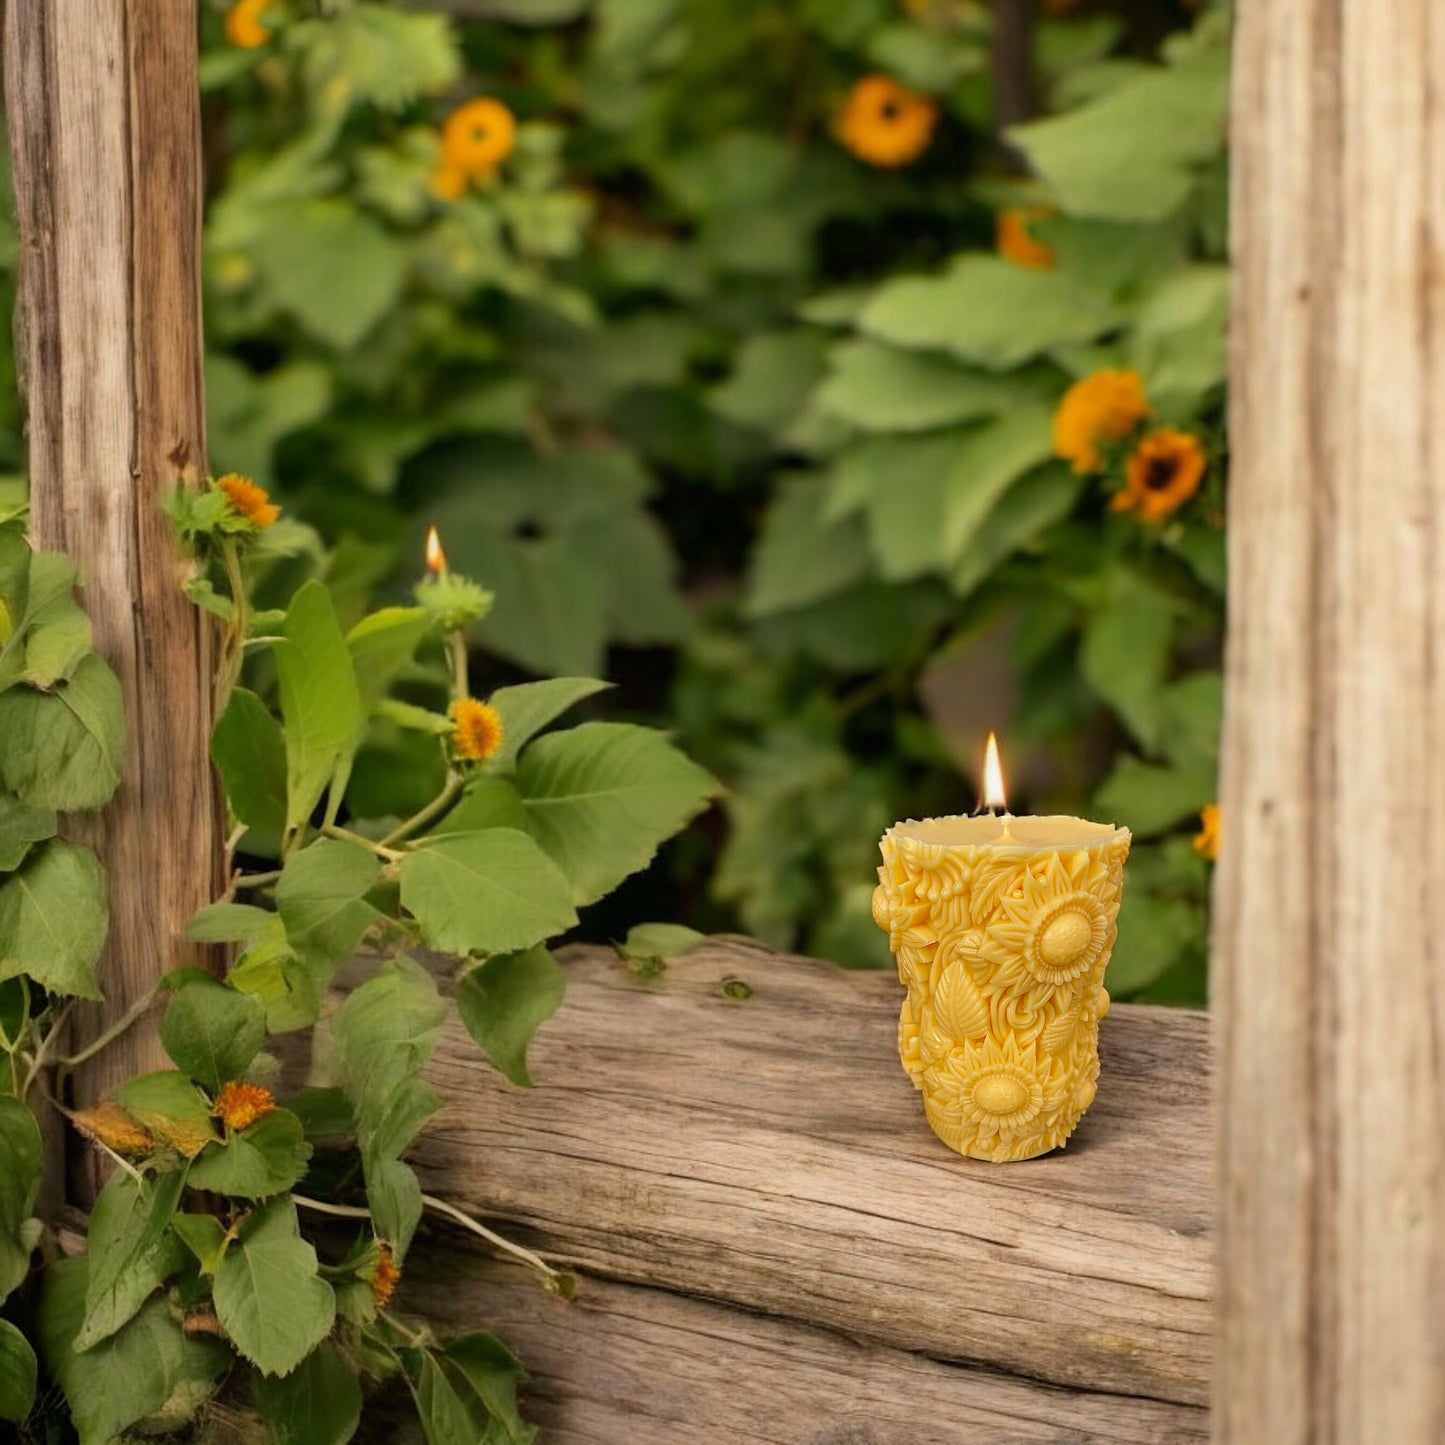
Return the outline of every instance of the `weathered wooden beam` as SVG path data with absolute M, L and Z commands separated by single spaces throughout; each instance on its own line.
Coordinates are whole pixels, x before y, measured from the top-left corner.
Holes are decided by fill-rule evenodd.
M 80 565 L 98 648 L 122 679 L 129 739 L 121 788 L 94 836 L 111 878 L 111 931 L 101 975 L 107 1002 L 79 1011 L 75 1042 L 93 1037 L 149 990 L 162 972 L 190 958 L 182 933 L 189 915 L 215 895 L 224 827 L 208 764 L 211 680 L 207 632 L 181 591 L 182 563 L 158 499 L 183 475 L 205 469 L 205 445 L 200 293 L 200 163 L 195 0 L 26 0 L 6 6 L 5 83 L 20 231 L 19 354 L 28 414 L 30 492 L 36 540 L 67 553 Z M 92 1097 L 122 1077 L 162 1064 L 153 1032 L 139 1027 L 104 1052 L 76 1077 L 81 1097 Z
M 1232 124 L 1235 287 L 1231 400 L 1230 609 L 1222 794 L 1227 839 L 1217 881 L 1214 1002 L 1219 1057 L 1220 1337 L 1215 1429 L 1228 1442 L 1435 1442 L 1445 1439 L 1445 1060 L 1445 507 L 1445 12 L 1430 0 L 1253 0 L 1239 7 Z
M 1059 1388 L 856 1341 L 820 1329 L 655 1289 L 584 1277 L 571 1304 L 547 1295 L 522 1268 L 481 1259 L 456 1237 L 424 1241 L 408 1274 L 401 1303 L 460 1333 L 484 1323 L 518 1351 L 532 1377 L 524 1405 L 550 1445 L 674 1445 L 691 1440 L 716 1445 L 1073 1445 L 1151 1445 L 1208 1438 L 1207 1412 L 1201 1407 Z
M 648 984 L 636 982 L 610 952 L 578 951 L 568 958 L 569 994 L 534 1046 L 535 1091 L 516 1090 L 479 1062 L 471 1040 L 447 1033 L 433 1064 L 447 1111 L 423 1139 L 419 1161 L 427 1187 L 476 1212 L 521 1224 L 544 1250 L 593 1274 L 726 1303 L 884 1347 L 1074 1389 L 1198 1405 L 1208 1397 L 1212 1271 L 1208 1069 L 1204 1017 L 1182 1011 L 1117 1008 L 1104 1023 L 1100 1094 L 1065 1153 L 1002 1167 L 962 1159 L 935 1140 L 895 1053 L 899 985 L 891 974 L 850 973 L 739 943 L 713 941 Z M 743 1001 L 729 998 L 729 977 L 753 990 Z

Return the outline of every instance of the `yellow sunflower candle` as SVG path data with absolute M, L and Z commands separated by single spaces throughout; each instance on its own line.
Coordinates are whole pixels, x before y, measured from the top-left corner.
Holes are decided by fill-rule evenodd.
M 1005 814 L 901 822 L 885 833 L 873 917 L 887 931 L 906 995 L 899 1022 L 899 1056 L 923 1098 L 927 1120 L 942 1142 L 966 1156 L 1000 1162 L 1032 1158 L 1063 1145 L 1094 1097 L 1098 1072 L 1098 1024 L 1110 1005 L 1102 979 L 1113 943 L 1131 834 L 1127 830 L 1071 817 L 1015 817 Z

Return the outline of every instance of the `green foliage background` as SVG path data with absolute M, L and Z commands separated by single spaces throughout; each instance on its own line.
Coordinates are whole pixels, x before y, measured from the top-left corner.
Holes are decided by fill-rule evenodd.
M 251 51 L 228 44 L 221 5 L 203 15 L 208 204 L 206 301 L 213 465 L 253 474 L 325 541 L 325 577 L 342 602 L 404 591 L 417 574 L 424 525 L 438 523 L 454 564 L 497 591 L 497 607 L 476 634 L 476 690 L 541 674 L 613 675 L 626 713 L 664 725 L 729 787 L 727 800 L 585 925 L 602 935 L 641 915 L 738 930 L 858 965 L 887 961 L 867 913 L 878 834 L 895 817 L 968 810 L 983 729 L 1003 731 L 1020 811 L 1082 811 L 1130 825 L 1138 838 L 1110 981 L 1115 992 L 1188 1002 L 1202 998 L 1207 868 L 1189 840 L 1215 790 L 1222 585 L 1226 10 L 1092 2 L 1038 22 L 1035 51 L 1041 118 L 1016 135 L 1032 174 L 1017 175 L 994 142 L 988 5 L 962 0 L 459 0 L 450 16 L 417 4 L 276 0 L 271 41 Z M 1161 528 L 1109 513 L 1108 488 L 1052 459 L 1049 418 L 1067 384 L 1100 366 L 1139 369 L 1160 419 L 1206 437 L 1215 463 L 1203 494 Z M 839 146 L 830 123 L 850 84 L 878 70 L 936 98 L 942 119 L 926 153 L 899 171 L 872 170 Z M 473 94 L 500 97 L 520 118 L 519 143 L 494 184 L 445 203 L 428 188 L 444 117 Z M 426 798 L 401 796 L 431 738 L 381 724 L 357 760 L 351 788 L 364 811 L 405 815 Z M 994 255 L 995 212 L 1017 203 L 1054 210 L 1034 231 L 1058 253 L 1054 271 L 1025 270 Z M 0 463 L 19 466 L 14 414 L 5 414 Z

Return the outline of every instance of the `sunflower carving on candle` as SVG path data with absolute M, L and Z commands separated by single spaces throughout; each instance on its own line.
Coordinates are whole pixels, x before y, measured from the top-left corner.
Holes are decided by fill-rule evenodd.
M 923 1095 L 927 1121 L 944 1144 L 967 1156 L 999 1162 L 1029 1159 L 1063 1145 L 1093 1099 L 1099 1072 L 1098 1025 L 1110 1005 L 1103 977 L 1114 939 L 1130 836 L 1128 830 L 1066 817 L 1012 817 L 1005 814 L 900 822 L 881 841 L 883 861 L 874 898 L 874 918 L 888 933 L 906 995 L 901 1009 L 898 1040 L 903 1065 Z

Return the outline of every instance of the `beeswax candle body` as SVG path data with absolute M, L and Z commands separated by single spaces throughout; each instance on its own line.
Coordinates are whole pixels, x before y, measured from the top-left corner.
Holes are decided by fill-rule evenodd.
M 1063 1145 L 1094 1097 L 1098 1072 L 1098 1024 L 1110 1005 L 1103 976 L 1113 943 L 1131 834 L 1126 830 L 1067 817 L 997 817 L 945 818 L 897 823 L 881 840 L 883 863 L 873 901 L 875 921 L 888 932 L 906 994 L 899 1020 L 899 1050 L 904 1067 L 923 1094 L 927 1120 L 942 1142 L 967 1156 L 999 1162 L 1029 1159 Z

